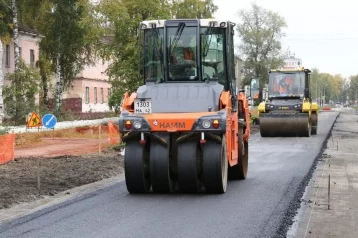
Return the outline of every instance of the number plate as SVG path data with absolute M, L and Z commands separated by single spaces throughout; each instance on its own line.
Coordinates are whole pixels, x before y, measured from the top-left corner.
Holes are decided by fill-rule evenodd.
M 134 113 L 142 114 L 151 113 L 152 113 L 152 108 L 151 99 L 135 99 L 134 106 Z

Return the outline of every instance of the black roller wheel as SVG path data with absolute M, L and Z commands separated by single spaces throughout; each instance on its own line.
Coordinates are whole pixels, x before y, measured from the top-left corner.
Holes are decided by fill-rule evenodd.
M 172 174 L 170 168 L 170 163 L 171 161 L 169 155 L 169 148 L 152 140 L 150 150 L 150 173 L 152 185 L 153 192 L 160 193 L 167 193 L 173 191 L 175 186 Z
M 318 121 L 316 112 L 312 112 L 311 117 L 311 133 L 312 135 L 316 135 L 317 133 Z
M 145 193 L 150 191 L 151 186 L 149 168 L 149 152 L 147 146 L 139 143 L 139 141 L 135 141 L 131 142 L 127 142 L 125 147 L 124 164 L 125 174 L 125 178 L 127 189 L 130 193 Z
M 228 168 L 227 149 L 225 135 L 224 135 L 221 143 L 213 141 L 207 141 L 203 146 L 203 181 L 205 186 L 206 192 L 211 193 L 225 193 L 227 188 L 228 172 Z
M 311 122 L 309 117 L 306 118 L 308 118 L 307 122 L 308 120 L 307 124 L 307 128 L 304 132 L 303 130 L 302 136 L 305 137 L 310 137 L 311 135 Z
M 200 162 L 200 155 L 197 141 L 189 141 L 182 143 L 178 144 L 177 170 L 178 176 L 178 183 L 181 191 L 191 193 L 196 193 L 200 191 L 200 182 L 198 178 L 198 174 Z
M 244 141 L 243 136 L 243 132 L 242 128 L 240 128 L 238 134 L 239 151 L 238 152 L 238 164 L 232 167 L 229 167 L 229 179 L 231 180 L 242 179 L 246 179 L 247 175 L 248 167 L 248 142 Z

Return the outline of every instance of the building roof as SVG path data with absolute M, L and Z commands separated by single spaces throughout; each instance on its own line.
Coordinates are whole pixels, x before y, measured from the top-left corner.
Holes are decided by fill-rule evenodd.
M 30 35 L 39 37 L 43 37 L 36 29 L 29 27 L 20 23 L 18 26 L 18 31 L 22 33 Z

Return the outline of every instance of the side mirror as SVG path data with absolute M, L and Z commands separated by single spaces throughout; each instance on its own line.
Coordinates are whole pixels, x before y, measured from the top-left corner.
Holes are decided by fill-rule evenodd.
M 306 88 L 304 90 L 304 96 L 305 98 L 309 98 L 310 94 L 309 96 L 309 90 L 310 89 Z

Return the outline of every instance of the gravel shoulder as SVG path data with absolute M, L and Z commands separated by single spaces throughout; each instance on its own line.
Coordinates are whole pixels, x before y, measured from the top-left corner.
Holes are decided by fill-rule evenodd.
M 334 126 L 331 136 L 328 141 L 326 149 L 318 162 L 316 170 L 302 199 L 301 207 L 296 217 L 296 221 L 288 233 L 288 237 L 341 237 L 350 238 L 357 237 L 358 205 L 358 189 L 358 157 L 357 153 L 358 139 L 358 113 L 351 109 L 340 109 L 341 113 Z

